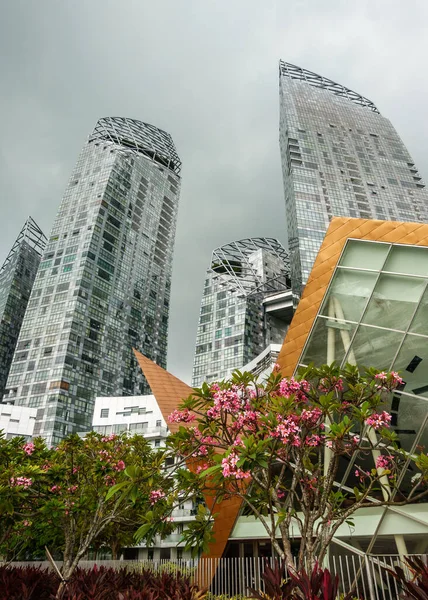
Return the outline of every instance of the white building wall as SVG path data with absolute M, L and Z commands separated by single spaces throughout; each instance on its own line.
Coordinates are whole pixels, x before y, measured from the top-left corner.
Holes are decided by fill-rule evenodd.
M 120 433 L 124 431 L 141 434 L 151 441 L 153 447 L 159 447 L 164 446 L 164 442 L 168 434 L 168 428 L 154 395 L 145 395 L 143 396 L 107 397 L 96 397 L 92 424 L 94 430 L 102 434 Z
M 142 396 L 108 397 L 97 397 L 95 401 L 94 413 L 92 422 L 94 431 L 108 435 L 112 433 L 118 434 L 126 431 L 132 434 L 137 433 L 143 435 L 149 440 L 153 447 L 164 447 L 166 439 L 169 433 L 168 427 L 156 400 L 152 394 Z M 138 548 L 138 559 L 169 559 L 190 558 L 190 554 L 183 551 L 184 544 L 180 543 L 181 535 L 188 522 L 194 520 L 195 509 L 191 501 L 184 502 L 173 512 L 173 519 L 178 525 L 178 529 L 172 534 L 163 539 L 157 538 L 153 547 L 149 548 L 142 545 Z
M 7 439 L 18 436 L 24 436 L 27 440 L 32 437 L 36 417 L 37 409 L 21 406 L 17 406 L 4 404 L 0 404 L 0 432 L 2 430 Z
M 277 361 L 278 355 L 281 349 L 281 344 L 270 344 L 255 359 L 238 369 L 242 372 L 250 372 L 259 376 L 259 381 L 262 382 L 272 373 L 273 368 Z M 230 378 L 235 369 L 230 369 L 226 375 L 226 379 Z

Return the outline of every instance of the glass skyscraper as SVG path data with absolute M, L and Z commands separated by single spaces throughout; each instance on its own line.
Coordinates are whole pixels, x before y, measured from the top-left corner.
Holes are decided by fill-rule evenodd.
M 240 368 L 255 358 L 271 343 L 282 343 L 287 329 L 287 323 L 276 313 L 269 313 L 263 302 L 267 297 L 290 289 L 288 254 L 277 240 L 270 238 L 252 238 L 232 242 L 214 250 L 206 276 L 200 312 L 193 371 L 192 386 L 199 387 L 203 381 L 220 380 L 227 376 L 231 369 Z
M 298 292 L 307 279 L 330 220 L 334 216 L 358 217 L 388 220 L 428 222 L 428 192 L 409 153 L 389 120 L 382 116 L 372 102 L 355 92 L 322 76 L 280 60 L 279 74 L 280 84 L 280 143 L 286 206 L 288 235 L 293 289 Z
M 106 117 L 99 120 L 80 154 L 57 214 L 31 295 L 7 384 L 8 392 L 5 401 L 38 408 L 34 433 L 54 443 L 69 433 L 91 428 L 94 397 L 148 394 L 149 388 L 138 368 L 132 350 L 133 346 L 162 366 L 166 366 L 167 338 L 172 261 L 180 187 L 181 163 L 170 135 L 154 126 L 131 119 Z
M 46 237 L 33 219 L 29 217 L 20 232 L 0 270 L 0 398 L 2 398 L 11 364 L 30 295 L 42 254 L 46 244 Z

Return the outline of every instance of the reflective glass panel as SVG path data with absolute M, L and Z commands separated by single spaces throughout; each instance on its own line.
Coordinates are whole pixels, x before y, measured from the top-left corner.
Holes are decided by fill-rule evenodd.
M 304 352 L 302 360 L 300 362 L 306 365 L 313 363 L 318 366 L 335 361 L 340 364 L 345 355 L 346 351 L 349 347 L 351 337 L 356 326 L 352 324 L 338 321 L 334 319 L 330 319 L 318 317 L 313 330 L 310 336 L 308 344 Z
M 350 240 L 347 243 L 339 264 L 343 266 L 377 270 L 381 270 L 390 247 L 390 244 L 376 242 L 355 240 Z
M 349 459 L 342 459 L 339 464 L 339 468 L 337 480 L 342 481 L 347 486 L 352 488 L 359 485 L 359 479 L 355 474 L 356 466 L 366 471 L 369 471 L 375 467 L 375 460 L 371 451 L 369 442 L 366 439 L 363 443 L 365 448 L 357 454 L 354 464 L 347 474 L 349 463 Z M 391 412 L 391 394 L 386 394 L 384 399 L 385 401 L 382 405 L 381 410 L 386 410 L 387 412 Z M 353 433 L 361 434 L 361 428 L 356 426 L 356 427 L 352 429 Z M 381 493 L 379 489 L 377 492 L 373 493 L 373 497 L 381 497 Z
M 382 274 L 377 283 L 371 299 L 368 305 L 367 310 L 363 318 L 363 322 L 372 324 L 382 327 L 403 330 L 407 328 L 422 294 L 425 284 L 425 280 L 417 278 L 412 278 L 403 276 Z
M 361 325 L 360 325 L 351 346 L 346 361 L 352 364 L 356 364 L 360 367 L 374 367 L 381 370 L 386 370 L 390 369 L 392 362 L 403 337 L 402 333 Z
M 344 484 L 352 489 L 356 486 L 360 486 L 360 481 L 355 473 L 357 466 L 364 471 L 371 471 L 375 466 L 375 460 L 368 446 L 364 451 L 360 451 L 355 458 L 355 462 L 344 482 Z M 339 480 L 343 480 L 347 469 L 349 460 L 342 458 L 339 465 L 339 469 L 337 479 Z M 377 487 L 372 491 L 370 495 L 375 498 L 382 499 L 382 491 Z
M 392 428 L 398 436 L 402 448 L 408 452 L 412 449 L 416 434 L 419 433 L 428 409 L 428 402 L 423 398 L 417 398 L 403 394 L 395 394 L 392 401 L 392 408 L 391 412 L 393 419 L 393 424 Z M 402 490 L 408 492 L 411 488 L 412 484 L 411 480 L 415 473 L 415 469 L 411 469 L 406 472 L 403 483 L 400 487 Z M 421 438 L 418 442 L 418 446 L 428 447 L 428 430 L 426 425 L 423 430 Z
M 419 431 L 428 408 L 428 404 L 426 400 L 421 398 L 417 398 L 396 392 L 393 396 L 391 408 L 389 411 L 392 415 L 391 428 L 397 433 L 402 448 L 407 451 L 410 451 L 414 442 L 415 434 Z M 426 437 L 424 441 L 422 438 L 420 443 L 426 444 L 428 440 Z
M 405 273 L 417 275 L 428 276 L 428 249 L 423 247 L 407 246 L 393 246 L 383 269 L 385 271 L 390 271 L 400 273 Z
M 417 333 L 428 336 L 428 286 L 423 295 L 413 320 L 410 326 L 409 330 L 410 332 Z
M 393 369 L 400 372 L 400 376 L 404 379 L 405 383 L 404 391 L 428 397 L 428 339 L 420 336 L 408 334 L 406 336 L 397 358 L 394 363 Z
M 360 321 L 363 311 L 375 285 L 378 275 L 376 272 L 356 271 L 338 268 L 337 269 L 325 300 L 321 309 L 321 314 L 328 316 L 334 316 L 340 319 L 355 321 Z

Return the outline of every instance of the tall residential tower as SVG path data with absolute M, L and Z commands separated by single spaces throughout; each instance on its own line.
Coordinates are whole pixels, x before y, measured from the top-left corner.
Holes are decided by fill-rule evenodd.
M 331 218 L 335 216 L 359 217 L 386 220 L 428 222 L 428 192 L 409 153 L 389 120 L 382 116 L 372 102 L 355 92 L 322 76 L 280 60 L 279 72 L 280 86 L 280 141 L 293 289 L 298 291 L 306 281 Z
M 164 367 L 166 363 L 168 322 L 172 261 L 179 196 L 181 163 L 170 135 L 154 126 L 131 119 L 106 117 L 99 120 L 80 154 L 56 217 L 32 292 L 7 384 L 8 394 L 4 401 L 38 408 L 34 433 L 54 443 L 69 433 L 90 428 L 95 397 L 132 395 L 150 392 L 136 365 L 132 350 L 133 346 Z
M 46 244 L 46 237 L 32 218 L 29 217 L 21 230 L 0 270 L 0 401 L 3 396 L 8 375 L 33 284 L 36 276 L 42 254 Z
M 291 315 L 289 310 L 291 297 L 288 256 L 287 252 L 277 240 L 269 238 L 252 238 L 232 242 L 214 250 L 206 277 L 201 306 L 194 362 L 192 385 L 198 387 L 205 381 L 221 380 L 233 369 L 240 368 L 257 357 L 270 344 L 282 344 Z

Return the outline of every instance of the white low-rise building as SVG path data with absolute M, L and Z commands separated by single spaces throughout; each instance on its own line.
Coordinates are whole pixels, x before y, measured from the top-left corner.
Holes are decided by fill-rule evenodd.
M 259 381 L 262 382 L 269 377 L 272 372 L 274 366 L 277 362 L 277 358 L 281 349 L 281 344 L 270 344 L 258 356 L 248 363 L 238 369 L 241 373 L 248 372 L 259 377 Z M 227 374 L 226 379 L 230 378 L 235 369 L 231 369 Z
M 13 437 L 21 436 L 28 440 L 32 437 L 33 433 L 37 410 L 36 408 L 31 408 L 23 406 L 18 406 L 0 403 L 0 432 L 2 431 L 8 440 Z
M 92 425 L 94 431 L 105 434 L 128 432 L 132 434 L 136 433 L 144 435 L 151 442 L 154 447 L 162 447 L 168 434 L 168 429 L 167 424 L 163 418 L 161 411 L 153 395 L 145 395 L 143 396 L 105 397 L 97 397 L 95 403 Z
M 96 397 L 92 425 L 95 432 L 108 435 L 112 433 L 120 434 L 126 432 L 130 434 L 140 434 L 150 441 L 154 448 L 163 447 L 169 431 L 154 395 L 146 395 L 142 396 L 108 397 Z M 164 539 L 157 539 L 155 545 L 149 548 L 142 545 L 135 548 L 126 548 L 124 554 L 125 558 L 142 559 L 173 559 L 190 558 L 190 554 L 183 551 L 184 544 L 180 543 L 181 535 L 187 523 L 193 520 L 196 513 L 196 509 L 192 502 L 184 502 L 173 512 L 173 518 L 177 525 L 176 531 Z

